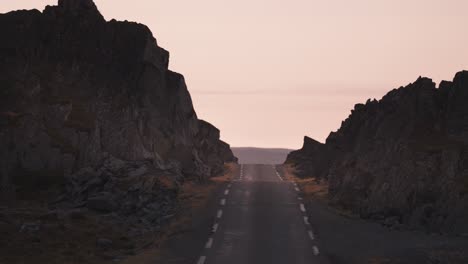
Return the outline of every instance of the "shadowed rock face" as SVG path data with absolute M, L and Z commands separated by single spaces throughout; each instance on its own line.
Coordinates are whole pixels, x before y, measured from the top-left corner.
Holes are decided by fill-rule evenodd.
M 304 138 L 303 148 L 289 153 L 285 162 L 286 163 L 295 163 L 295 172 L 297 176 L 304 178 L 312 175 L 320 177 L 328 169 L 329 161 L 328 149 L 324 144 L 306 136 Z
M 468 103 L 468 71 L 456 73 L 453 82 L 443 81 L 438 89 L 430 79 L 420 78 L 414 83 L 390 92 L 379 101 L 369 101 L 365 104 L 358 104 L 337 132 L 330 133 L 325 145 L 306 139 L 303 149 L 290 154 L 288 162 L 296 164 L 305 175 L 328 178 L 330 198 L 333 202 L 352 210 L 364 217 L 380 219 L 391 219 L 396 223 L 403 223 L 418 227 L 423 226 L 430 230 L 459 233 L 468 233 Z
M 0 163 L 3 193 L 13 194 L 24 191 L 32 191 L 55 184 L 65 184 L 68 197 L 76 204 L 83 204 L 106 211 L 117 211 L 127 214 L 138 212 L 147 207 L 155 214 L 164 214 L 163 205 L 170 202 L 172 189 L 169 194 L 160 191 L 164 186 L 159 179 L 164 176 L 177 184 L 187 177 L 204 179 L 222 172 L 224 162 L 236 160 L 227 144 L 219 140 L 219 130 L 204 121 L 199 120 L 193 108 L 191 98 L 182 75 L 168 70 L 169 53 L 158 46 L 149 29 L 142 24 L 114 21 L 106 22 L 91 0 L 60 0 L 58 6 L 48 6 L 42 13 L 36 10 L 11 12 L 0 16 L 0 33 L 3 37 L 0 46 Z M 156 212 L 151 206 L 160 208 Z M 149 215 L 150 220 L 158 216 Z M 156 205 L 151 203 L 164 200 Z

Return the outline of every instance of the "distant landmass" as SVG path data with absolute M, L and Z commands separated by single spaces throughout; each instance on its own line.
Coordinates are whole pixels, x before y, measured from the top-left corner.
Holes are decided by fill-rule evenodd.
M 231 147 L 232 150 L 235 156 L 239 159 L 239 163 L 244 164 L 281 164 L 285 161 L 288 154 L 292 151 L 291 149 L 271 148 L 265 148 L 243 147 Z

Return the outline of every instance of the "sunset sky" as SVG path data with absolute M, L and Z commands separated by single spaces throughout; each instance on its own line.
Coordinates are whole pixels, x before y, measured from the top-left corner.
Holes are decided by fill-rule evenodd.
M 240 0 L 136 0 L 132 1 L 116 0 L 95 0 L 101 13 L 109 20 L 113 18 L 144 23 L 151 29 L 159 44 L 171 52 L 170 69 L 184 74 L 199 117 L 212 123 L 221 130 L 222 139 L 234 146 L 277 147 L 300 148 L 304 134 L 323 142 L 331 130 L 336 130 L 356 103 L 364 102 L 369 98 L 380 98 L 390 90 L 414 81 L 419 75 L 431 77 L 437 82 L 443 79 L 452 79 L 456 72 L 468 68 L 468 35 L 466 29 L 468 22 L 468 1 L 464 0 Z M 18 9 L 43 9 L 46 4 L 56 4 L 57 0 L 2 0 L 0 7 L 2 13 Z

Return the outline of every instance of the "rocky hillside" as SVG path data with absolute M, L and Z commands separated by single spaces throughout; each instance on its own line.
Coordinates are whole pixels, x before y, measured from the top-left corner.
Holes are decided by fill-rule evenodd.
M 208 123 L 197 118 L 183 76 L 168 69 L 169 53 L 158 46 L 150 30 L 144 25 L 129 22 L 105 21 L 92 0 L 59 0 L 58 6 L 49 6 L 42 12 L 36 10 L 12 12 L 0 15 L 0 33 L 3 37 L 0 46 L 0 165 L 2 201 L 10 205 L 29 198 L 37 200 L 44 194 L 52 211 L 58 208 L 86 208 L 93 211 L 116 214 L 156 227 L 159 223 L 173 214 L 174 196 L 180 183 L 189 178 L 202 180 L 222 172 L 224 163 L 236 160 L 227 144 L 219 140 L 220 131 Z
M 438 88 L 430 79 L 422 78 L 411 84 L 391 91 L 379 101 L 369 100 L 364 104 L 357 104 L 351 114 L 342 124 L 339 130 L 330 134 L 324 145 L 306 137 L 303 149 L 291 153 L 286 162 L 296 164 L 300 176 L 312 176 L 328 179 L 331 202 L 350 210 L 366 218 L 380 219 L 390 226 L 404 224 L 416 227 L 423 227 L 428 230 L 452 233 L 468 233 L 468 72 L 464 71 L 457 73 L 452 82 L 443 81 Z

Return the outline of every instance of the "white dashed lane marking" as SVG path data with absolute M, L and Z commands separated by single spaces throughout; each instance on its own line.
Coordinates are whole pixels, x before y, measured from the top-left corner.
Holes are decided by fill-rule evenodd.
M 278 174 L 277 173 L 278 178 L 282 181 L 283 181 L 282 177 Z
M 201 256 L 198 261 L 197 264 L 204 264 L 206 260 L 206 256 Z
M 283 179 L 279 173 L 274 165 L 271 167 L 273 167 L 278 178 L 282 181 L 283 181 Z
M 319 250 L 317 246 L 313 246 L 313 251 L 314 255 L 317 255 L 315 256 L 319 255 L 320 251 L 319 253 Z
M 217 230 L 219 225 L 218 223 L 215 223 L 212 228 L 212 233 L 216 233 Z
M 210 237 L 206 243 L 205 245 L 205 249 L 211 249 L 212 247 L 214 242 L 214 238 L 212 237 Z M 205 264 L 207 257 L 204 255 L 203 255 L 199 257 L 197 264 Z M 211 233 L 214 234 L 216 233 L 219 227 L 219 223 L 215 222 L 212 227 Z M 232 182 L 230 182 L 224 192 L 224 194 L 226 197 L 229 193 L 230 189 L 232 185 Z M 219 220 L 221 218 L 223 214 L 223 210 L 219 209 L 217 212 L 216 216 Z M 224 198 L 220 200 L 220 205 L 223 206 L 226 204 L 226 199 Z
M 210 237 L 207 242 L 205 246 L 206 249 L 210 249 L 212 247 L 213 243 L 213 239 L 214 238 Z
M 315 236 L 313 231 L 309 229 L 308 231 L 307 229 L 307 233 L 311 241 L 315 240 Z M 314 245 L 312 248 L 313 253 L 316 257 L 317 256 L 321 253 L 320 252 L 318 247 Z M 310 225 L 309 218 L 306 216 L 303 217 L 304 223 L 305 225 L 310 227 Z M 306 209 L 303 203 L 299 203 L 301 204 L 299 206 L 302 213 L 306 213 Z M 300 192 L 300 190 L 296 182 L 292 182 L 292 183 L 295 188 L 296 192 Z M 301 201 L 303 200 L 303 198 L 299 196 L 296 198 Z
M 306 210 L 304 204 L 301 203 L 300 206 L 300 210 L 303 212 L 307 211 Z
M 210 237 L 206 243 L 205 246 L 206 249 L 211 249 L 214 242 L 214 238 Z M 203 254 L 198 260 L 197 264 L 205 264 L 207 257 Z M 214 223 L 212 227 L 212 234 L 216 233 L 219 227 L 219 223 Z M 320 254 L 319 248 L 314 245 L 312 249 L 314 255 L 316 256 Z M 307 230 L 307 233 L 310 239 L 310 240 L 314 240 L 315 236 L 312 230 Z M 224 192 L 225 196 L 229 195 L 232 184 L 230 182 Z M 239 180 L 243 180 L 244 173 L 243 169 L 243 165 L 241 165 L 239 177 Z M 305 215 L 303 218 L 305 226 L 310 226 L 309 218 Z M 299 207 L 302 213 L 306 213 L 306 209 L 303 203 L 299 203 Z M 217 212 L 216 216 L 219 220 L 223 215 L 223 210 L 219 209 Z M 273 167 L 278 178 L 282 181 L 284 181 L 274 165 L 271 167 Z M 291 182 L 295 188 L 296 192 L 301 192 L 296 182 Z M 226 199 L 224 198 L 220 200 L 220 205 L 222 206 L 226 205 Z M 247 191 L 243 193 L 248 197 L 251 193 Z M 297 199 L 301 201 L 304 199 L 298 196 Z

